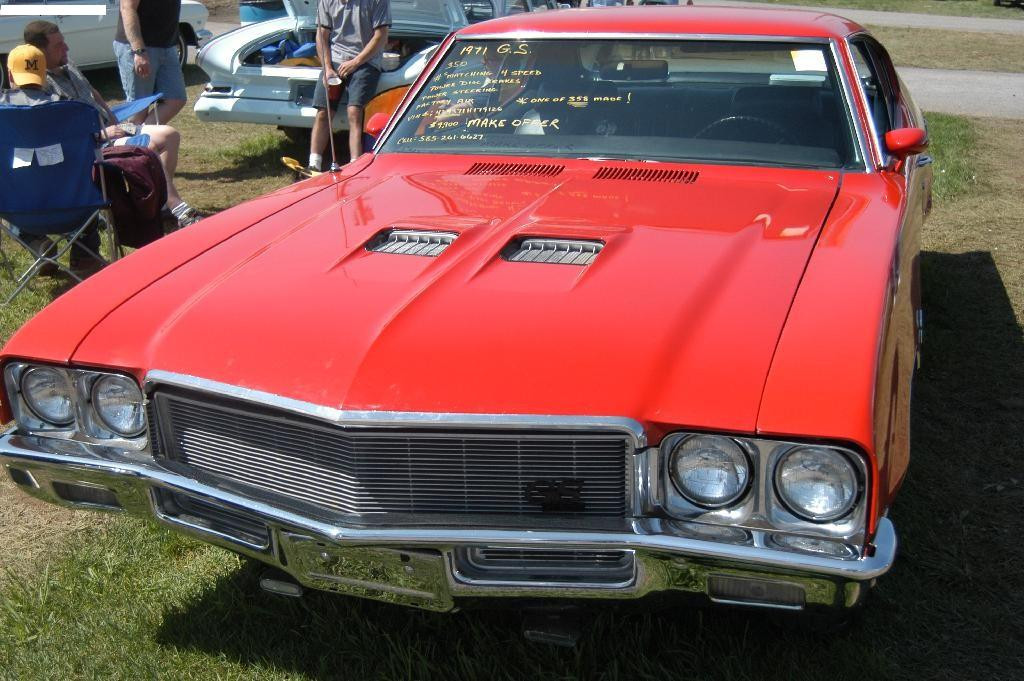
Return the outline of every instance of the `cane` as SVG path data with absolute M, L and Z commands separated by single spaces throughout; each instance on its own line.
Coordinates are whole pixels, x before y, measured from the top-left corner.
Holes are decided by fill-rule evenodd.
M 326 72 L 324 72 L 326 88 L 326 107 L 328 119 L 328 128 L 331 156 L 330 172 L 334 173 L 339 171 L 340 167 L 336 161 L 336 155 L 334 138 L 333 133 L 333 116 L 330 105 L 332 89 L 341 87 L 342 79 L 336 75 L 326 80 Z

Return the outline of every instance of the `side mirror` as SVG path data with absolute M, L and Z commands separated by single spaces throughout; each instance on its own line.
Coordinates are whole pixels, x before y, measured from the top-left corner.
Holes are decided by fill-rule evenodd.
M 928 146 L 928 134 L 923 128 L 901 128 L 888 131 L 884 137 L 888 152 L 901 162 L 911 155 L 922 153 Z
M 390 117 L 387 113 L 379 112 L 372 115 L 364 125 L 364 132 L 368 134 L 374 138 L 377 139 L 389 123 Z

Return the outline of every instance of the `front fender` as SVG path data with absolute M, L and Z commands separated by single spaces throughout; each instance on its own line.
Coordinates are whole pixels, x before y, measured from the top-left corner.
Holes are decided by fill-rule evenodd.
M 774 356 L 760 404 L 756 431 L 761 435 L 814 437 L 853 443 L 867 455 L 872 473 L 870 488 L 873 509 L 868 530 L 873 531 L 887 501 L 889 481 L 881 479 L 890 473 L 877 442 L 877 405 L 880 380 L 890 374 L 883 370 L 883 346 L 893 310 L 893 269 L 905 199 L 904 187 L 891 176 L 872 174 L 846 174 L 839 196 L 811 257 L 789 313 Z

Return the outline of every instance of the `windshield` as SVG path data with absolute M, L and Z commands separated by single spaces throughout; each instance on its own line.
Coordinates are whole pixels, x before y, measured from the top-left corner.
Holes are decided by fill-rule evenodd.
M 584 40 L 551 39 L 530 41 L 458 40 L 421 89 L 379 151 L 383 152 L 496 154 L 698 161 L 838 168 L 860 164 L 851 123 L 828 47 L 822 44 L 707 40 Z

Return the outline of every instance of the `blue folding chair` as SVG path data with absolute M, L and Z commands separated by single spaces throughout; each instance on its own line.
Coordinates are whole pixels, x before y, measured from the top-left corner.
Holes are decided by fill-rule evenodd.
M 116 233 L 110 220 L 102 172 L 98 173 L 99 185 L 93 179 L 93 168 L 100 161 L 99 148 L 100 119 L 94 107 L 75 101 L 59 101 L 32 106 L 0 106 L 0 213 L 0 237 L 5 233 L 33 256 L 33 263 L 15 282 L 15 288 L 4 303 L 8 303 L 23 290 L 44 265 L 51 264 L 78 281 L 83 279 L 59 260 L 73 246 L 103 261 L 101 256 L 82 242 L 88 228 L 97 220 L 107 228 L 113 259 L 119 252 Z
M 160 92 L 147 97 L 128 101 L 110 108 L 119 123 L 124 121 L 138 113 L 146 110 L 152 105 L 156 104 L 164 95 Z M 155 121 L 159 124 L 159 118 Z

